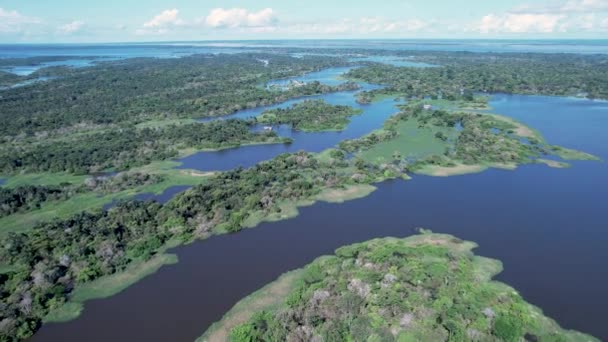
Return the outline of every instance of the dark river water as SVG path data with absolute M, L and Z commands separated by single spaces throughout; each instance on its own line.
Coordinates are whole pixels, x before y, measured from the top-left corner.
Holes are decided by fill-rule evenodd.
M 608 168 L 605 162 L 575 162 L 570 169 L 554 169 L 539 165 L 524 166 L 514 171 L 490 170 L 479 174 L 444 178 L 416 176 L 410 181 L 391 181 L 378 184 L 378 190 L 366 198 L 339 204 L 320 203 L 301 209 L 301 215 L 293 219 L 261 225 L 237 234 L 218 236 L 173 250 L 179 257 L 180 263 L 166 267 L 117 295 L 107 299 L 88 301 L 81 317 L 68 323 L 45 325 L 32 341 L 190 341 L 200 335 L 239 300 L 285 272 L 304 265 L 321 255 L 331 253 L 339 246 L 378 237 L 411 235 L 416 227 L 425 227 L 437 232 L 452 234 L 479 243 L 476 253 L 503 261 L 505 269 L 497 278 L 516 288 L 530 302 L 540 307 L 564 327 L 579 330 L 608 341 L 608 326 L 605 322 L 605 309 L 608 305 L 606 286 L 608 282 L 608 247 Z M 608 160 L 608 102 L 552 97 L 495 95 L 491 101 L 495 112 L 516 118 L 541 131 L 550 143 L 581 149 Z M 184 161 L 186 166 L 204 169 L 222 169 L 234 167 L 234 159 L 246 164 L 275 156 L 277 145 L 230 150 L 219 154 L 204 154 Z M 395 111 L 393 103 L 386 101 L 365 109 L 367 113 L 355 119 L 344 134 L 360 135 L 377 127 Z M 310 140 L 307 150 L 321 149 L 333 135 L 329 133 Z M 329 101 L 339 101 L 345 93 L 328 96 Z M 295 143 L 308 137 L 294 137 Z

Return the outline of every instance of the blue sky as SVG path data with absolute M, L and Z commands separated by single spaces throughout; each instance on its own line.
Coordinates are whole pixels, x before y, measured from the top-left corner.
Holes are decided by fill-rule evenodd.
M 348 38 L 608 38 L 608 0 L 503 0 L 499 1 L 467 0 L 386 0 L 368 1 L 346 0 L 253 0 L 174 0 L 128 0 L 81 1 L 71 0 L 0 0 L 0 43 L 41 42 L 115 42 L 185 40 Z

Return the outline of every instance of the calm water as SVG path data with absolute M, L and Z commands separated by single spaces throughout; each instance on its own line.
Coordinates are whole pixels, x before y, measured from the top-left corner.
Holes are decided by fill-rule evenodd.
M 410 235 L 415 227 L 426 227 L 438 232 L 448 233 L 480 243 L 478 254 L 499 259 L 504 262 L 505 270 L 498 278 L 519 290 L 527 300 L 543 308 L 546 313 L 565 327 L 584 331 L 608 340 L 608 327 L 605 323 L 605 308 L 608 304 L 605 287 L 607 281 L 608 239 L 608 166 L 602 162 L 576 162 L 571 169 L 553 169 L 538 165 L 524 166 L 515 171 L 491 170 L 480 174 L 445 178 L 417 176 L 411 181 L 392 181 L 379 184 L 377 192 L 365 198 L 340 204 L 321 203 L 302 209 L 299 218 L 267 224 L 233 235 L 220 236 L 175 249 L 181 263 L 166 267 L 114 297 L 87 302 L 82 317 L 69 323 L 47 325 L 35 336 L 34 341 L 129 341 L 136 340 L 159 341 L 190 341 L 202 333 L 213 322 L 218 320 L 237 301 L 287 271 L 304 265 L 320 255 L 330 253 L 339 246 L 376 237 Z M 496 95 L 492 102 L 496 112 L 512 116 L 540 130 L 551 143 L 584 149 L 608 159 L 608 136 L 604 132 L 608 124 L 608 103 L 568 98 Z
M 175 249 L 180 259 L 179 264 L 166 267 L 114 297 L 87 302 L 82 316 L 73 322 L 45 325 L 32 341 L 191 341 L 222 316 L 237 301 L 287 271 L 304 265 L 320 255 L 330 253 L 339 246 L 376 237 L 410 235 L 415 227 L 423 226 L 438 232 L 450 233 L 480 243 L 479 254 L 502 260 L 506 269 L 498 278 L 519 290 L 527 300 L 541 307 L 565 327 L 580 330 L 608 341 L 608 327 L 604 321 L 608 298 L 605 293 L 608 271 L 606 267 L 608 235 L 608 165 L 600 162 L 576 162 L 570 169 L 555 169 L 531 164 L 514 171 L 490 170 L 481 174 L 444 178 L 417 176 L 411 181 L 393 181 L 380 184 L 377 191 L 366 198 L 339 204 L 321 203 L 302 209 L 299 218 L 267 224 L 233 235 L 220 236 Z M 93 56 L 109 58 L 150 57 L 172 58 L 190 54 L 253 50 L 266 46 L 287 47 L 384 48 L 398 50 L 500 51 L 608 53 L 608 43 L 603 41 L 438 41 L 392 40 L 388 41 L 322 41 L 224 42 L 104 45 L 80 45 L 0 46 L 0 57 L 18 57 L 55 55 L 80 57 Z M 581 149 L 608 160 L 608 102 L 552 97 L 495 95 L 491 102 L 495 112 L 513 117 L 540 130 L 550 143 Z M 249 166 L 280 153 L 301 150 L 320 151 L 344 139 L 358 137 L 378 127 L 397 110 L 392 100 L 362 106 L 355 104 L 352 91 L 320 96 L 331 103 L 352 105 L 364 109 L 364 114 L 355 117 L 343 132 L 319 133 L 294 132 L 288 127 L 275 127 L 280 134 L 295 139 L 292 145 L 262 145 L 196 155 L 183 159 L 183 167 L 205 170 L 224 170 L 240 165 Z M 337 68 L 295 78 L 304 81 L 319 80 L 327 84 L 338 84 L 336 77 L 347 70 Z M 233 117 L 249 117 L 257 115 L 267 108 L 237 112 Z M 183 189 L 169 189 L 153 200 L 164 201 Z M 303 99 L 296 99 L 270 108 L 287 106 Z M 366 90 L 374 85 L 363 84 Z
M 391 99 L 368 105 L 361 105 L 356 103 L 354 94 L 359 91 L 347 91 L 290 100 L 277 105 L 262 107 L 240 111 L 232 115 L 219 119 L 240 118 L 244 119 L 254 117 L 269 109 L 290 107 L 294 104 L 305 100 L 316 99 L 322 99 L 331 104 L 338 105 L 346 105 L 363 110 L 361 115 L 353 116 L 350 123 L 343 131 L 335 132 L 318 132 L 312 133 L 292 131 L 290 127 L 280 126 L 274 128 L 280 136 L 291 137 L 294 143 L 288 144 L 256 145 L 224 150 L 217 152 L 200 152 L 178 160 L 183 163 L 178 168 L 206 171 L 227 170 L 240 166 L 249 167 L 261 161 L 268 160 L 282 153 L 302 151 L 318 152 L 337 145 L 341 141 L 362 136 L 373 130 L 381 127 L 386 119 L 398 111 L 395 106 L 399 103 Z M 336 85 L 345 81 L 337 78 L 351 68 L 331 68 L 319 72 L 311 73 L 303 76 L 270 82 L 273 84 L 285 84 L 292 80 L 298 80 L 306 82 L 317 80 L 324 84 Z M 378 86 L 360 82 L 363 91 L 378 88 Z M 218 118 L 210 118 L 201 121 L 218 120 Z
M 141 43 L 74 44 L 0 44 L 0 58 L 18 58 L 48 56 L 64 56 L 67 60 L 43 63 L 35 65 L 8 67 L 1 69 L 21 75 L 28 75 L 43 67 L 62 65 L 76 67 L 89 66 L 99 61 L 137 57 L 176 58 L 196 54 L 206 54 L 252 52 L 259 52 L 266 48 L 341 49 L 377 49 L 397 51 L 459 51 L 482 52 L 521 52 L 608 54 L 608 40 L 437 40 L 396 39 L 392 40 L 284 40 L 262 41 L 208 41 Z M 383 62 L 400 66 L 408 66 L 408 61 L 386 57 L 379 57 Z

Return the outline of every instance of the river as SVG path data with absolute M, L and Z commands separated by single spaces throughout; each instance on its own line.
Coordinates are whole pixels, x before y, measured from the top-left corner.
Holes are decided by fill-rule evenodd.
M 524 166 L 514 171 L 490 170 L 479 174 L 444 178 L 416 176 L 410 181 L 390 181 L 378 184 L 378 190 L 366 198 L 339 204 L 320 203 L 301 209 L 301 215 L 293 219 L 264 224 L 237 234 L 218 236 L 173 250 L 179 257 L 180 263 L 166 267 L 117 295 L 107 299 L 88 301 L 81 317 L 68 323 L 44 325 L 32 341 L 190 341 L 204 332 L 211 323 L 220 319 L 237 301 L 285 272 L 302 266 L 321 255 L 330 253 L 339 246 L 376 237 L 411 235 L 416 227 L 423 227 L 480 243 L 477 254 L 500 259 L 506 270 L 497 277 L 519 290 L 526 299 L 541 308 L 564 327 L 579 330 L 608 340 L 604 309 L 608 306 L 605 285 L 608 281 L 608 249 L 604 247 L 608 241 L 608 168 L 605 162 L 575 162 L 570 169 L 554 169 L 539 165 Z M 493 112 L 513 117 L 541 131 L 550 143 L 583 150 L 608 160 L 608 102 L 556 97 L 506 95 L 499 94 L 492 97 Z M 321 95 L 330 103 L 355 105 L 365 112 L 354 118 L 346 130 L 336 133 L 298 133 L 284 127 L 279 132 L 291 135 L 295 141 L 290 145 L 263 145 L 199 154 L 183 159 L 183 167 L 205 170 L 225 170 L 239 165 L 248 166 L 281 153 L 301 149 L 318 151 L 334 145 L 342 139 L 360 136 L 380 126 L 385 119 L 396 111 L 395 102 L 391 100 L 360 106 L 355 103 L 351 92 Z M 327 70 L 311 76 L 328 82 L 343 70 Z M 236 113 L 236 118 L 257 115 L 263 108 Z

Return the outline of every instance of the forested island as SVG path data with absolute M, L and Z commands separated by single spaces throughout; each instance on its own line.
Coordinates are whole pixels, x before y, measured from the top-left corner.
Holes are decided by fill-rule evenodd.
M 292 271 L 236 304 L 221 321 L 212 325 L 199 341 L 231 341 L 236 342 L 275 341 L 468 341 L 598 341 L 591 336 L 561 329 L 555 321 L 543 315 L 541 310 L 526 302 L 516 290 L 492 279 L 503 268 L 499 261 L 474 255 L 471 250 L 477 245 L 449 235 L 435 234 L 424 231 L 423 234 L 402 239 L 394 238 L 377 239 L 339 248 L 330 256 L 320 257 L 302 269 Z
M 401 111 L 386 122 L 383 128 L 358 139 L 344 141 L 339 145 L 345 152 L 352 153 L 366 162 L 381 166 L 391 164 L 396 165 L 413 172 L 441 176 L 477 172 L 492 167 L 512 169 L 522 164 L 537 162 L 547 164 L 554 167 L 566 167 L 565 162 L 550 162 L 542 157 L 553 154 L 564 160 L 597 160 L 597 158 L 586 153 L 549 145 L 538 132 L 514 120 L 494 114 L 483 114 L 461 110 L 462 102 L 437 102 L 449 106 L 445 108 L 433 109 L 427 102 L 433 103 L 438 101 L 413 101 L 401 107 Z
M 322 100 L 307 100 L 296 104 L 284 109 L 280 108 L 266 111 L 254 119 L 258 123 L 274 125 L 281 125 L 286 124 L 290 125 L 292 129 L 310 132 L 327 131 L 340 130 L 344 129 L 349 122 L 349 118 L 362 112 L 351 107 L 342 105 L 332 105 Z
M 345 75 L 347 79 L 387 85 L 386 88 L 371 91 L 371 95 L 382 94 L 398 94 L 408 98 L 415 97 L 422 98 L 427 97 L 454 100 L 464 96 L 470 100 L 475 92 L 570 96 L 604 99 L 608 99 L 608 86 L 604 80 L 608 77 L 608 70 L 605 56 L 597 55 L 588 56 L 561 54 L 503 54 L 452 52 L 427 53 L 423 52 L 411 52 L 415 59 L 441 66 L 422 68 L 407 68 L 377 63 L 373 63 L 366 67 L 353 69 Z M 362 102 L 370 101 L 369 96 L 361 97 Z

